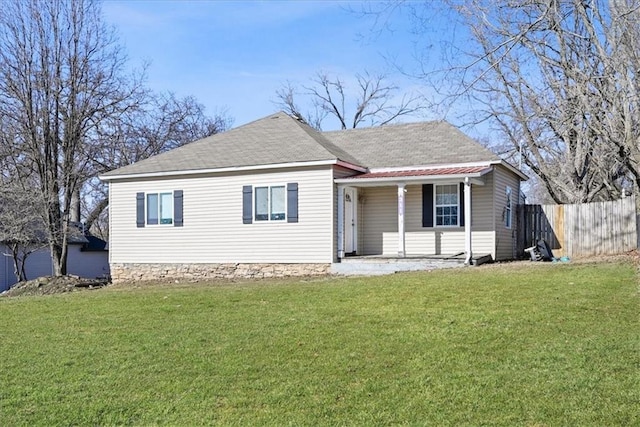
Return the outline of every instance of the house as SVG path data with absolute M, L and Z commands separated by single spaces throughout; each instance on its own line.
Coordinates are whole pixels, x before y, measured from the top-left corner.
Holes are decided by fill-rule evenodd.
M 301 121 L 281 112 L 107 173 L 100 177 L 109 184 L 110 234 L 110 265 L 113 282 L 125 280 L 224 277 L 259 277 L 326 273 L 350 255 L 374 255 L 398 258 L 463 254 L 468 264 L 476 253 L 497 260 L 514 258 L 515 242 L 514 215 L 524 174 L 446 122 L 439 121 L 320 133 Z
M 67 264 L 67 274 L 88 278 L 104 278 L 109 276 L 109 267 L 107 243 L 103 240 L 88 233 L 84 234 L 73 234 L 69 236 Z M 25 265 L 27 281 L 42 276 L 49 276 L 53 274 L 53 265 L 49 248 L 44 247 L 35 251 L 28 256 Z M 0 241 L 0 292 L 7 290 L 17 282 L 13 261 L 9 248 Z

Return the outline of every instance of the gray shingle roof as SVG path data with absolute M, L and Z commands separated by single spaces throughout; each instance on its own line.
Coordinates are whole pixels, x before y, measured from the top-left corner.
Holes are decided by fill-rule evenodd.
M 327 132 L 322 134 L 355 157 L 359 163 L 371 168 L 390 167 L 425 166 L 430 165 L 494 161 L 501 160 L 497 155 L 466 135 L 451 124 L 441 121 L 389 125 L 386 126 Z
M 104 177 L 185 171 L 191 171 L 288 163 L 338 160 L 364 167 L 394 167 L 419 166 L 499 160 L 499 157 L 446 122 L 429 122 L 391 125 L 380 127 L 319 133 L 309 126 L 282 112 L 274 114 L 228 131 L 205 138 L 125 167 L 103 174 Z
M 227 131 L 211 136 L 101 175 L 107 177 L 123 175 L 165 172 L 203 170 L 234 167 L 333 160 L 340 160 L 358 165 L 357 161 L 342 149 L 337 147 L 320 133 L 283 112 L 280 112 Z

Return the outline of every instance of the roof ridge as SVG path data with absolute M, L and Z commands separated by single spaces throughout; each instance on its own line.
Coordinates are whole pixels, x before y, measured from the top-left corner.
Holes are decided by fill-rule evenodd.
M 439 119 L 437 120 L 421 121 L 398 123 L 393 123 L 381 125 L 377 125 L 357 128 L 337 129 L 337 130 L 324 131 L 320 132 L 324 134 L 331 133 L 349 133 L 356 132 L 371 131 L 408 126 L 423 125 L 440 124 L 444 124 L 448 125 L 457 129 L 458 128 L 445 120 Z

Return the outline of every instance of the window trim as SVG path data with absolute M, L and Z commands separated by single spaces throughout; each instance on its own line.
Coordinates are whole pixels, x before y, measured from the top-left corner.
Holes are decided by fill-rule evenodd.
M 255 223 L 277 223 L 288 222 L 288 188 L 286 183 L 278 183 L 274 184 L 263 184 L 253 185 L 253 193 L 252 202 L 254 211 L 252 216 Z M 273 214 L 272 209 L 272 188 L 282 188 L 283 206 L 283 212 L 277 212 L 282 214 L 282 218 L 274 219 L 272 218 Z M 267 213 L 266 218 L 258 218 L 258 208 L 257 197 L 258 189 L 266 189 L 267 197 Z
M 460 218 L 461 214 L 460 209 L 461 203 L 460 198 L 461 196 L 460 191 L 460 187 L 459 183 L 433 183 L 433 228 L 457 228 L 461 227 L 460 222 L 461 224 Z M 437 205 L 437 191 L 438 187 L 443 187 L 445 186 L 454 186 L 456 189 L 457 202 L 456 205 L 446 204 L 448 205 Z M 452 206 L 456 206 L 457 213 L 456 218 L 456 224 L 451 224 L 447 225 L 443 224 L 438 225 L 438 221 L 437 208 L 440 206 L 446 206 L 450 207 Z
M 175 215 L 174 198 L 175 200 L 174 190 L 158 190 L 160 191 L 144 192 L 144 214 L 145 226 L 149 226 L 153 227 L 158 226 L 167 227 L 171 227 L 175 226 Z M 151 195 L 157 195 L 157 223 L 149 223 L 149 206 L 148 197 Z M 162 195 L 169 195 L 169 203 L 171 215 L 170 218 L 170 222 L 162 222 Z
M 505 228 L 510 229 L 512 228 L 512 223 L 513 201 L 513 191 L 510 186 L 506 186 L 505 191 L 505 195 L 506 199 L 505 203 L 504 220 Z

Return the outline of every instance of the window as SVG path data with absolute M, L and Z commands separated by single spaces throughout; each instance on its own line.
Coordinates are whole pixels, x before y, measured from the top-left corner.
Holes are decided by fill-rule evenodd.
M 146 224 L 158 224 L 158 193 L 146 194 L 146 213 L 147 211 L 146 220 Z
M 299 223 L 298 204 L 298 183 L 293 182 L 285 185 L 252 187 L 252 185 L 243 185 L 242 190 L 242 224 L 251 224 L 255 221 L 282 221 L 286 220 L 287 223 Z
M 270 202 L 270 220 L 285 220 L 285 186 L 278 186 L 276 187 L 271 187 Z
M 255 187 L 255 221 L 266 221 L 268 220 L 275 221 L 285 220 L 286 214 L 286 195 L 285 186 L 273 186 L 269 187 Z
M 143 228 L 147 225 L 172 225 L 175 227 L 184 227 L 183 202 L 183 190 L 174 190 L 169 192 L 155 193 L 136 192 L 136 227 Z
M 451 185 L 436 185 L 435 190 L 435 226 L 459 226 L 459 198 L 458 185 L 453 184 Z
M 504 211 L 504 217 L 505 227 L 507 228 L 511 228 L 512 226 L 512 190 L 511 188 L 507 186 L 506 189 L 506 203 Z
M 173 194 L 169 192 L 165 193 L 146 193 L 146 223 L 150 225 L 162 224 L 164 225 L 169 224 L 173 224 Z

